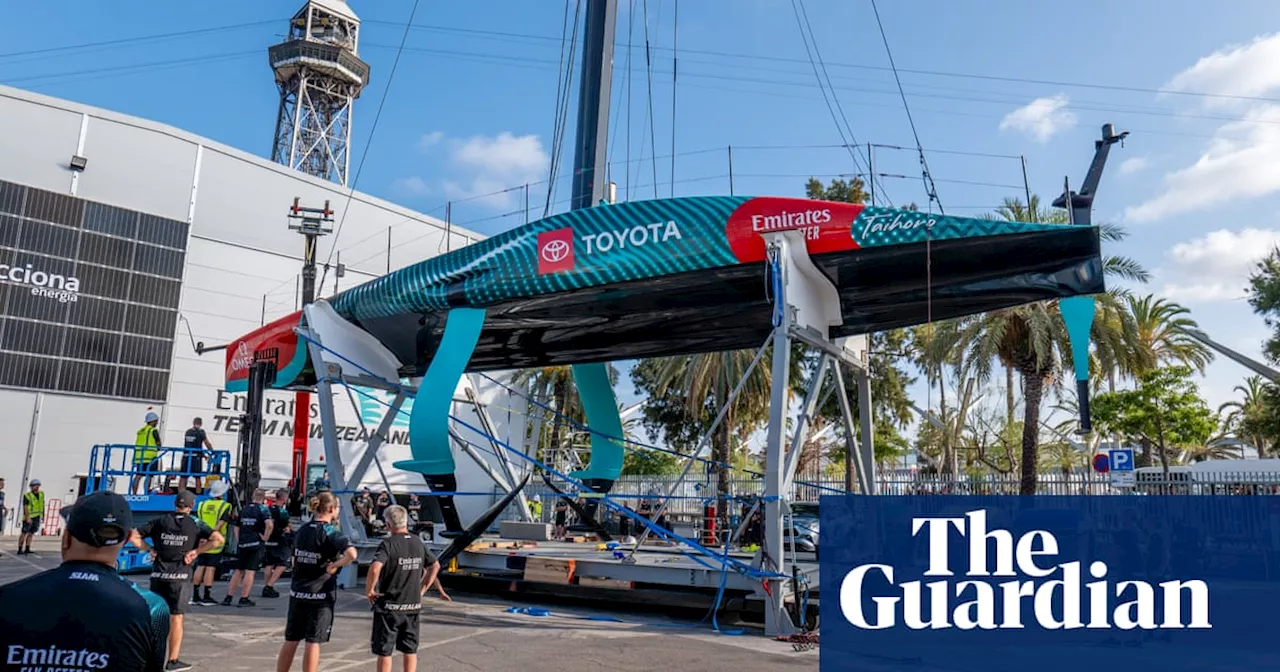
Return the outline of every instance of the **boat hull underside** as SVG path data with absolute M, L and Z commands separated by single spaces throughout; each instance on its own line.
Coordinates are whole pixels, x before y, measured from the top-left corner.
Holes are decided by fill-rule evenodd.
M 469 371 L 499 370 L 652 357 L 760 347 L 772 331 L 771 306 L 763 263 L 717 268 L 510 301 L 489 307 L 484 329 L 470 361 Z M 963 316 L 1037 301 L 1104 292 L 1097 230 L 1083 227 L 1057 231 L 946 240 L 925 244 L 898 245 L 812 256 L 839 290 L 844 324 L 831 330 L 833 337 L 879 331 Z M 423 374 L 442 336 L 445 312 L 426 314 L 405 314 L 359 321 L 358 325 L 379 339 L 407 366 L 401 372 L 406 378 Z

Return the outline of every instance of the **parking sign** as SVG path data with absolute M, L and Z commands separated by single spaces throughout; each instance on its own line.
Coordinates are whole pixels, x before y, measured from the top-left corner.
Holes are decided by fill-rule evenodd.
M 1113 487 L 1122 488 L 1130 488 L 1134 486 L 1134 458 L 1132 449 L 1117 449 L 1109 451 L 1110 480 Z

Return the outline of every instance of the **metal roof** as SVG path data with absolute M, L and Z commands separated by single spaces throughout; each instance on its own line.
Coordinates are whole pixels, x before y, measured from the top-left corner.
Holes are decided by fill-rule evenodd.
M 354 21 L 359 22 L 359 18 L 348 5 L 344 0 L 309 0 L 309 4 L 314 5 L 332 14 Z
M 327 189 L 346 189 L 326 180 L 309 175 L 272 161 L 265 157 L 232 147 L 169 125 L 141 118 L 0 84 L 0 99 L 6 98 L 122 124 L 138 129 L 161 134 L 228 155 L 262 169 L 288 175 Z M 486 236 L 425 214 L 365 193 L 356 191 L 352 195 L 352 199 L 396 213 L 403 217 L 429 224 L 443 230 L 449 230 L 476 241 Z M 325 0 L 340 4 L 340 0 Z

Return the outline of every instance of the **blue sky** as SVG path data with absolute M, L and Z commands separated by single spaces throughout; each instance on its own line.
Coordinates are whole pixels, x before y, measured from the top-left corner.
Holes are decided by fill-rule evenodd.
M 1206 15 L 1203 3 L 1188 0 L 1051 2 L 900 0 L 879 4 L 922 144 L 927 149 L 1026 157 L 1031 190 L 1048 196 L 1060 192 L 1064 175 L 1080 182 L 1102 122 L 1133 132 L 1109 164 L 1094 216 L 1126 225 L 1131 238 L 1109 250 L 1136 257 L 1156 274 L 1148 289 L 1184 303 L 1215 338 L 1255 356 L 1266 329 L 1240 296 L 1251 262 L 1280 240 L 1280 68 L 1280 36 L 1259 31 L 1280 24 L 1280 2 L 1233 0 L 1230 10 Z M 526 0 L 421 1 L 372 142 L 370 132 L 412 4 L 409 0 L 353 0 L 352 7 L 365 20 L 360 55 L 372 65 L 372 82 L 355 109 L 355 160 L 369 147 L 357 188 L 439 216 L 451 199 L 453 222 L 489 234 L 523 223 L 523 190 L 484 196 L 495 189 L 545 181 L 552 141 L 564 3 Z M 734 189 L 739 193 L 798 195 L 806 178 L 856 172 L 842 141 L 817 84 L 790 0 L 684 0 L 665 0 L 621 0 L 610 155 L 620 197 L 647 198 L 657 196 L 728 192 L 728 146 L 733 145 Z M 13 4 L 1 29 L 0 82 L 176 125 L 251 152 L 268 154 L 278 98 L 264 50 L 280 38 L 299 3 L 239 0 L 199 3 L 67 1 Z M 814 37 L 856 142 L 915 146 L 868 0 L 804 0 Z M 942 205 L 952 214 L 979 214 L 1022 192 L 1019 160 L 933 152 L 927 154 Z M 905 176 L 880 180 L 892 201 L 926 203 L 914 151 L 875 149 L 875 171 Z M 1228 399 L 1245 372 L 1230 362 L 1215 362 L 1201 388 L 1214 406 Z M 49 48 L 231 26 L 224 30 L 85 49 Z M 648 132 L 649 85 L 644 58 L 646 12 L 652 64 L 653 136 Z M 1248 99 L 1152 93 L 1153 88 L 1252 97 Z M 680 64 L 672 127 L 672 53 Z M 561 179 L 552 200 L 563 209 L 569 179 Z M 535 207 L 543 201 L 545 186 L 530 188 Z M 633 43 L 628 77 L 627 39 Z

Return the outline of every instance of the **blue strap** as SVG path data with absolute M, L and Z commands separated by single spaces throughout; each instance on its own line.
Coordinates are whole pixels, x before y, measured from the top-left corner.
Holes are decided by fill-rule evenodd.
M 442 340 L 426 372 L 416 396 L 409 420 L 409 441 L 412 459 L 394 462 L 393 466 L 400 469 L 435 476 L 454 474 L 456 467 L 450 444 L 449 423 L 454 393 L 468 365 L 483 328 L 486 312 L 484 308 L 455 308 L 449 312 Z
M 588 467 L 584 470 L 573 472 L 569 475 L 578 479 L 602 479 L 614 481 L 621 475 L 624 459 L 624 447 L 610 437 L 620 437 L 624 435 L 619 411 L 614 391 L 609 380 L 607 364 L 602 363 L 575 365 L 571 367 L 588 425 L 601 430 L 590 435 L 591 451 Z

